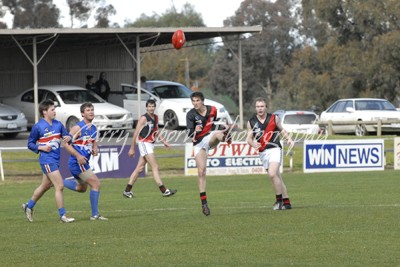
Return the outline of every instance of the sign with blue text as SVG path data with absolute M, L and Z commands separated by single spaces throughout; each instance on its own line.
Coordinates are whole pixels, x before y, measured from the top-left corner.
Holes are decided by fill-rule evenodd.
M 356 171 L 369 171 L 384 170 L 384 139 L 364 139 L 362 140 L 304 140 L 304 148 L 303 169 L 305 173 L 316 172 L 333 172 Z

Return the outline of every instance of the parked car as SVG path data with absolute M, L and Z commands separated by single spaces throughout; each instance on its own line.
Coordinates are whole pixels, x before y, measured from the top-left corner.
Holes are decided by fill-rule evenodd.
M 17 109 L 13 107 L 4 104 L 0 104 L 0 133 L 4 135 L 4 137 L 9 138 L 15 138 L 20 132 L 24 132 L 27 131 L 27 120 L 24 113 Z
M 85 102 L 89 102 L 93 103 L 95 111 L 95 117 L 93 122 L 97 127 L 99 131 L 116 130 L 125 130 L 132 129 L 133 125 L 133 118 L 130 112 L 122 108 L 107 102 L 93 92 L 81 87 L 69 85 L 50 85 L 48 86 L 39 86 L 38 94 L 39 98 L 39 103 L 46 99 L 50 99 L 55 102 L 56 110 L 56 119 L 62 122 L 68 130 L 78 122 L 82 117 L 80 111 L 80 105 Z M 19 107 L 26 115 L 28 122 L 28 127 L 32 127 L 35 122 L 34 109 L 34 94 L 33 87 L 12 98 L 4 98 L 3 103 Z
M 313 134 L 318 134 L 319 132 L 318 117 L 316 113 L 312 111 L 293 110 L 289 111 L 282 110 L 278 110 L 273 113 L 279 116 L 281 123 L 284 129 L 288 132 L 296 133 Z
M 157 106 L 155 111 L 159 118 L 159 125 L 165 125 L 169 129 L 177 129 L 180 127 L 186 127 L 186 115 L 189 110 L 193 108 L 190 97 L 193 92 L 188 88 L 180 83 L 165 81 L 147 81 L 145 85 L 147 89 L 141 88 L 141 113 L 145 113 L 145 102 L 151 98 L 156 100 Z M 138 102 L 137 93 L 137 86 L 130 84 L 121 84 L 124 97 L 123 102 L 123 107 L 130 111 L 133 115 L 134 119 L 138 121 L 139 115 L 137 109 Z M 217 116 L 218 121 L 230 124 L 234 123 L 229 113 L 221 103 L 207 99 L 203 102 L 207 105 L 211 105 L 216 107 L 218 111 Z
M 377 125 L 355 124 L 335 124 L 335 122 L 358 121 L 375 121 L 382 120 L 383 122 L 398 121 L 400 118 L 400 113 L 392 103 L 385 99 L 367 98 L 353 98 L 351 99 L 342 99 L 337 101 L 333 104 L 325 111 L 320 114 L 320 121 L 325 122 L 332 121 L 332 130 L 336 133 L 353 133 L 358 136 L 363 136 L 377 131 Z M 400 132 L 400 127 L 399 123 L 392 123 L 392 124 L 384 128 L 384 131 L 391 132 Z

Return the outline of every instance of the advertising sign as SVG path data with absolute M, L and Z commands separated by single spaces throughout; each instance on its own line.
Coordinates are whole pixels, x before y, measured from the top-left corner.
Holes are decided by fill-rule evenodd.
M 367 140 L 304 140 L 304 154 L 303 169 L 305 173 L 310 172 L 329 172 L 352 171 L 369 171 L 384 170 L 384 139 L 371 139 Z
M 209 150 L 207 164 L 207 175 L 220 175 L 243 174 L 251 174 L 266 173 L 259 158 L 257 151 L 245 142 L 233 142 L 229 147 L 227 143 L 221 143 L 215 148 Z M 189 176 L 192 175 L 197 175 L 197 168 L 193 150 L 193 143 L 186 143 L 185 150 L 185 175 Z
M 123 146 L 113 145 L 115 146 L 110 146 L 103 145 L 98 147 L 99 151 L 97 156 L 94 157 L 92 156 L 89 163 L 93 170 L 99 178 L 128 178 L 134 170 L 137 165 L 139 158 L 140 154 L 136 145 L 135 150 L 135 155 L 132 159 L 128 156 L 128 152 L 131 147 L 127 145 Z M 63 178 L 72 177 L 71 173 L 68 168 L 68 164 L 67 163 L 70 155 L 63 146 L 61 149 L 61 160 L 60 171 Z M 145 170 L 138 176 L 141 177 L 145 176 Z

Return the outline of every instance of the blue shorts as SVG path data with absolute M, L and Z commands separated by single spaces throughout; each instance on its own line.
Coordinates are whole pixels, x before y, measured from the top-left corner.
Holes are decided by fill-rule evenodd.
M 88 163 L 84 164 L 83 165 L 76 162 L 73 163 L 69 162 L 68 163 L 68 164 L 71 174 L 75 177 L 73 178 L 80 179 L 78 175 L 87 170 L 91 169 L 90 165 Z
M 41 167 L 44 174 L 46 174 L 59 170 L 59 163 L 50 163 L 48 164 L 40 164 Z

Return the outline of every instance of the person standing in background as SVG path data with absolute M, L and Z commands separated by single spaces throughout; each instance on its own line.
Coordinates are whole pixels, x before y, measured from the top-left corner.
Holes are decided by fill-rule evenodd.
M 146 76 L 142 76 L 140 77 L 141 83 L 141 88 L 148 89 L 147 86 L 147 80 Z
M 96 93 L 98 93 L 98 91 L 96 85 L 93 80 L 93 76 L 92 75 L 88 75 L 86 76 L 87 82 L 85 86 L 85 88 L 92 91 Z
M 107 78 L 105 72 L 101 72 L 98 79 L 95 84 L 98 91 L 98 93 L 104 100 L 108 101 L 108 97 L 110 93 L 110 89 L 111 90 L 108 82 L 106 78 Z

